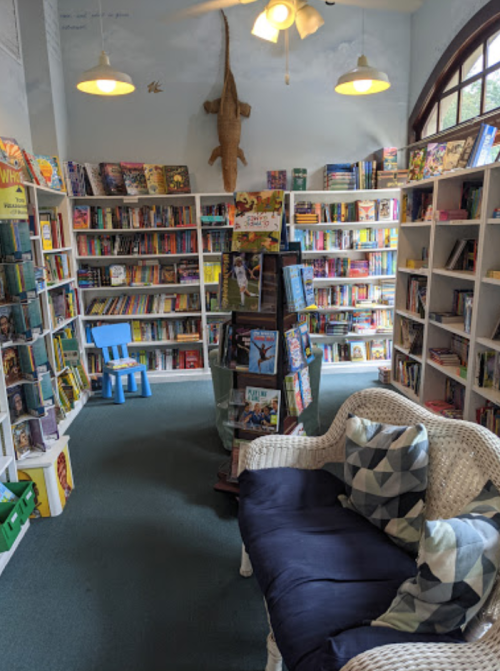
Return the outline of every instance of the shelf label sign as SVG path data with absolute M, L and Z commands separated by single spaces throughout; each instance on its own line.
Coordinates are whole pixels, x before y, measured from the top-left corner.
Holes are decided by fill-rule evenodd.
M 0 161 L 0 219 L 13 219 L 28 220 L 28 212 L 25 188 L 22 183 L 22 175 L 21 171 L 6 163 Z

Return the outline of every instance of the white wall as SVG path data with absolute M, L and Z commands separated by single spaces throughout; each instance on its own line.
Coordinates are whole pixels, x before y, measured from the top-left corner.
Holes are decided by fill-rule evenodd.
M 409 113 L 411 113 L 423 87 L 443 53 L 457 34 L 474 15 L 480 9 L 490 1 L 488 0 L 427 0 L 423 6 L 412 16 L 411 25 L 411 56 Z
M 107 99 L 86 95 L 76 90 L 75 83 L 81 71 L 95 65 L 100 50 L 99 23 L 94 0 L 59 0 L 61 36 L 68 108 L 69 156 L 77 161 L 110 161 L 131 160 L 189 165 L 195 190 L 222 190 L 220 161 L 213 168 L 206 164 L 213 148 L 218 145 L 215 116 L 203 112 L 203 101 L 219 97 L 222 86 L 222 22 L 218 13 L 175 24 L 165 24 L 159 19 L 174 8 L 187 4 L 181 0 L 104 0 L 105 23 L 106 45 L 113 65 L 131 74 L 138 90 L 125 98 Z M 266 169 L 308 168 L 310 188 L 322 188 L 322 168 L 326 162 L 353 161 L 382 146 L 405 144 L 410 47 L 410 16 L 398 13 L 366 11 L 366 52 L 376 65 L 389 73 L 393 86 L 385 95 L 353 99 L 336 95 L 332 89 L 339 75 L 354 66 L 361 49 L 361 11 L 356 8 L 318 5 L 327 23 L 316 35 L 301 41 L 293 28 L 291 40 L 291 86 L 284 86 L 284 44 L 271 45 L 249 35 L 254 19 L 263 6 L 263 2 L 226 10 L 231 30 L 231 60 L 241 100 L 252 104 L 252 117 L 242 120 L 242 147 L 250 164 L 239 168 L 238 188 L 262 188 Z M 165 92 L 157 94 L 147 93 L 147 83 L 160 79 Z

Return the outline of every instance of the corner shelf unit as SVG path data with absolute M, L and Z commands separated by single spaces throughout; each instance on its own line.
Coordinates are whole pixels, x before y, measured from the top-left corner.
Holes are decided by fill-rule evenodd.
M 500 208 L 500 163 L 478 168 L 454 171 L 441 176 L 412 183 L 402 188 L 403 196 L 419 189 L 432 194 L 432 211 L 458 209 L 464 182 L 471 182 L 483 186 L 481 216 L 473 220 L 409 222 L 401 221 L 400 229 L 396 291 L 395 332 L 393 362 L 393 386 L 409 398 L 423 405 L 430 400 L 445 400 L 446 380 L 452 380 L 463 387 L 463 416 L 465 420 L 476 422 L 476 410 L 490 401 L 500 407 L 500 392 L 494 389 L 478 387 L 476 383 L 477 354 L 489 350 L 500 352 L 500 341 L 491 339 L 492 332 L 500 317 L 500 281 L 485 277 L 489 270 L 500 270 L 500 225 L 500 220 L 491 218 L 495 208 Z M 413 274 L 427 277 L 425 318 L 407 311 L 406 304 L 408 283 L 412 273 L 406 266 L 407 259 L 419 258 L 423 247 L 428 249 L 428 268 Z M 463 323 L 440 323 L 429 318 L 430 312 L 451 312 L 454 289 L 467 289 L 473 291 L 473 306 L 470 333 L 465 332 Z M 460 377 L 456 367 L 442 366 L 430 359 L 429 348 L 449 347 L 453 335 L 463 337 L 469 344 L 467 367 Z M 444 266 L 456 240 L 461 238 L 477 240 L 476 272 L 446 270 Z M 395 360 L 398 353 L 406 355 L 408 360 L 421 364 L 420 387 L 417 394 L 398 381 Z M 423 345 L 421 354 L 413 355 L 403 348 L 401 342 L 401 321 L 404 317 L 423 325 Z
M 369 228 L 378 229 L 399 227 L 399 220 L 386 220 L 343 222 L 295 223 L 295 207 L 297 202 L 310 201 L 327 205 L 337 203 L 353 203 L 359 200 L 376 200 L 390 198 L 400 200 L 401 188 L 385 189 L 346 190 L 342 191 L 290 191 L 290 220 L 289 235 L 292 242 L 297 239 L 296 230 L 321 231 L 337 229 L 349 231 Z M 303 263 L 322 258 L 337 258 L 364 259 L 367 252 L 397 252 L 397 247 L 384 247 L 372 249 L 350 249 L 306 250 L 302 247 Z M 341 361 L 337 362 L 323 362 L 323 373 L 346 373 L 375 371 L 379 366 L 390 365 L 390 360 L 379 359 L 362 362 Z M 314 278 L 314 289 L 332 287 L 336 285 L 371 284 L 395 280 L 396 275 L 373 275 L 366 277 L 340 277 Z M 358 340 L 387 340 L 392 341 L 394 333 L 373 333 L 369 334 L 353 333 L 342 335 L 310 334 L 314 344 L 328 344 Z M 394 312 L 394 306 L 386 305 L 377 305 L 371 307 L 335 306 L 320 308 L 315 312 L 322 314 L 370 310 L 376 311 L 383 310 Z

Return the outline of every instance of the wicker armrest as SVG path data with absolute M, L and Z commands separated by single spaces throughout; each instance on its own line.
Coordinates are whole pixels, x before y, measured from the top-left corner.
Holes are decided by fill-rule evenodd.
M 389 645 L 378 647 L 358 655 L 345 665 L 341 671 L 498 671 L 500 667 L 500 650 L 498 639 L 500 633 L 497 628 L 496 635 L 486 636 L 478 642 L 459 644 L 436 644 L 422 643 Z

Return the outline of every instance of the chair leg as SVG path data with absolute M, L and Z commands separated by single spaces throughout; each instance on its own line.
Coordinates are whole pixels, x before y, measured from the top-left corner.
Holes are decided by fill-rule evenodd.
M 248 554 L 243 544 L 242 546 L 241 564 L 240 569 L 240 575 L 246 578 L 253 576 L 253 568 Z
M 267 645 L 268 657 L 266 666 L 265 671 L 282 671 L 282 657 L 280 653 L 275 640 L 274 635 L 271 630 L 267 638 Z
M 125 398 L 123 388 L 122 380 L 120 375 L 116 375 L 115 386 L 114 404 L 121 404 L 125 403 Z
M 128 381 L 127 390 L 130 392 L 136 392 L 137 390 L 137 385 L 135 377 L 135 374 L 132 373 L 128 375 Z
M 142 391 L 141 393 L 142 397 L 148 397 L 152 396 L 152 394 L 149 382 L 146 371 L 142 371 L 141 374 L 141 387 Z
M 111 377 L 108 372 L 107 374 L 106 371 L 103 375 L 102 386 L 102 398 L 104 398 L 108 399 L 112 398 L 112 386 Z

